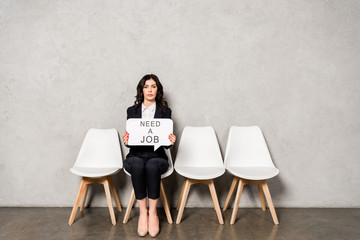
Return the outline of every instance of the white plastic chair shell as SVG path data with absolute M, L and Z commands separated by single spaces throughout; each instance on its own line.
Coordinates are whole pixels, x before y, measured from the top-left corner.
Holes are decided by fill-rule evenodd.
M 206 127 L 187 127 L 184 128 L 179 145 L 175 163 L 175 171 L 184 177 L 198 180 L 213 179 L 224 174 L 225 170 L 220 150 L 214 129 L 210 126 Z
M 120 171 L 123 166 L 122 158 L 119 140 L 118 133 L 115 129 L 89 129 L 86 135 L 82 145 L 76 161 L 74 165 L 70 170 L 74 174 L 85 177 L 91 177 L 93 178 L 106 176 L 115 174 Z
M 245 179 L 254 180 L 263 180 L 271 178 L 279 174 L 279 169 L 276 168 L 273 163 L 263 135 L 261 129 L 257 126 L 244 127 L 232 126 L 230 129 L 227 145 L 225 156 L 225 169 L 234 175 Z

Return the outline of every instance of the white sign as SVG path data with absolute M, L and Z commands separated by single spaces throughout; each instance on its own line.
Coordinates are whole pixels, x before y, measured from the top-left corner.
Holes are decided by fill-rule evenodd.
M 126 130 L 129 134 L 128 146 L 132 146 L 136 145 L 145 146 L 154 146 L 154 151 L 161 146 L 167 146 L 171 145 L 171 141 L 169 139 L 169 135 L 173 133 L 173 121 L 170 119 L 146 119 L 134 118 L 132 119 L 128 119 L 126 123 Z

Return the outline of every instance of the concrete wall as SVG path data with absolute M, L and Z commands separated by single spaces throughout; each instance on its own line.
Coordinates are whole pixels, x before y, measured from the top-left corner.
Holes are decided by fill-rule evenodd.
M 180 140 L 184 126 L 214 126 L 224 155 L 230 125 L 257 125 L 262 128 L 275 164 L 280 170 L 280 174 L 268 182 L 276 207 L 359 207 L 360 159 L 360 53 L 359 40 L 360 4 L 357 0 L 341 1 L 256 1 L 252 0 L 140 1 L 71 1 L 8 1 L 0 0 L 0 137 L 0 206 L 73 206 L 80 179 L 68 170 L 74 163 L 86 132 L 90 128 L 116 128 L 120 133 L 124 132 L 127 107 L 133 104 L 137 82 L 146 73 L 156 73 L 164 85 L 166 97 L 172 108 L 176 134 Z M 206 185 L 192 187 L 187 206 L 210 207 L 212 202 Z M 175 173 L 164 181 L 172 207 L 176 205 L 184 178 Z M 127 204 L 131 188 L 130 178 L 122 171 L 114 177 L 122 205 Z M 220 203 L 224 202 L 233 177 L 227 173 L 215 181 Z M 259 206 L 257 191 L 254 187 L 246 189 L 239 205 L 246 208 Z M 106 206 L 105 194 L 99 184 L 90 191 L 91 206 Z M 177 145 L 172 150 L 175 158 Z

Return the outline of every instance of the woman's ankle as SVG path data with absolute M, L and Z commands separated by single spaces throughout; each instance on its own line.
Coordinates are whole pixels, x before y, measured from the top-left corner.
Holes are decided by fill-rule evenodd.
M 149 217 L 156 217 L 157 215 L 157 211 L 155 210 L 151 210 L 153 211 L 149 210 Z
M 148 216 L 148 211 L 146 210 L 141 210 L 139 214 L 141 216 Z

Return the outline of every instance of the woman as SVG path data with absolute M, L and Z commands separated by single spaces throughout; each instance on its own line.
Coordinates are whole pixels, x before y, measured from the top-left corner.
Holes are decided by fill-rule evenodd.
M 138 232 L 139 236 L 146 236 L 148 232 L 150 236 L 154 237 L 158 235 L 159 231 L 159 221 L 156 209 L 157 203 L 160 193 L 160 185 L 161 175 L 167 171 L 168 167 L 168 160 L 163 147 L 159 147 L 155 152 L 153 146 L 131 146 L 130 151 L 124 162 L 124 167 L 131 175 L 132 183 L 135 191 L 135 195 L 140 210 L 140 214 L 138 222 Z M 127 119 L 132 118 L 171 118 L 171 111 L 163 97 L 163 88 L 157 76 L 153 74 L 148 74 L 143 77 L 138 84 L 135 104 L 127 109 Z M 123 136 L 124 144 L 127 146 L 130 133 L 126 132 Z M 172 145 L 176 142 L 176 135 L 170 134 L 169 138 Z M 146 197 L 149 197 L 149 211 L 147 211 L 146 202 Z

